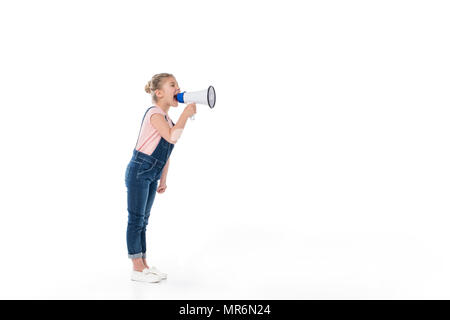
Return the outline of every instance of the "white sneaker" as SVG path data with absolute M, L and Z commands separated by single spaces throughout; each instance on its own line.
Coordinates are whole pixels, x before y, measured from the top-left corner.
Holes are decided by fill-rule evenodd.
M 149 270 L 147 269 L 145 269 L 141 272 L 133 270 L 131 274 L 131 279 L 132 281 L 147 282 L 152 283 L 159 282 L 161 279 L 162 278 L 155 274 L 147 271 Z
M 154 266 L 150 266 L 149 268 L 144 269 L 144 272 L 148 272 L 148 273 L 157 275 L 158 276 L 162 279 L 167 279 L 167 274 L 162 272 L 159 270 Z

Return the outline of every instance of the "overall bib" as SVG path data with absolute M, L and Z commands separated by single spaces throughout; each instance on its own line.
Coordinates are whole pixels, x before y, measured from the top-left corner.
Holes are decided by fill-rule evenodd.
M 125 182 L 127 189 L 127 199 L 128 221 L 126 238 L 127 238 L 128 257 L 131 259 L 140 258 L 146 258 L 146 237 L 145 235 L 151 208 L 155 197 L 158 181 L 175 145 L 170 143 L 162 137 L 151 155 L 146 154 L 137 150 L 137 142 L 130 161 L 126 169 L 125 176 Z M 146 112 L 143 118 L 140 129 L 147 113 L 153 106 L 146 110 Z

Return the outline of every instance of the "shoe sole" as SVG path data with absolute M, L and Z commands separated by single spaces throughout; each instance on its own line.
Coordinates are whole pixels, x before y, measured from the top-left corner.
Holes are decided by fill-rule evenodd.
M 161 281 L 161 280 L 150 281 L 135 279 L 131 279 L 131 280 L 136 282 L 151 283 L 157 283 Z

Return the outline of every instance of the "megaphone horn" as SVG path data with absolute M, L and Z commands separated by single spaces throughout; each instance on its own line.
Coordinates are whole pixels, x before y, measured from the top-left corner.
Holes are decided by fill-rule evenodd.
M 216 100 L 216 95 L 215 90 L 213 86 L 209 86 L 206 90 L 197 91 L 193 92 L 185 92 L 187 91 L 177 94 L 176 97 L 177 101 L 181 103 L 197 103 L 207 105 L 211 108 L 213 108 L 215 104 Z

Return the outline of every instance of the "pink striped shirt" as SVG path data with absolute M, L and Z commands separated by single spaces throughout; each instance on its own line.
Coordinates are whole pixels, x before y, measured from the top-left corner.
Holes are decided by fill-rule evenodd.
M 153 108 L 151 108 L 147 111 L 143 120 L 142 125 L 137 143 L 135 149 L 146 154 L 151 155 L 156 148 L 161 139 L 161 135 L 159 133 L 156 128 L 154 128 L 150 121 L 151 116 L 156 113 L 159 113 L 163 115 L 168 123 L 170 128 L 171 128 L 175 125 L 170 118 L 167 113 L 165 113 L 162 109 L 157 106 L 153 106 Z

